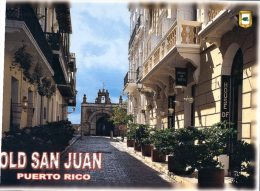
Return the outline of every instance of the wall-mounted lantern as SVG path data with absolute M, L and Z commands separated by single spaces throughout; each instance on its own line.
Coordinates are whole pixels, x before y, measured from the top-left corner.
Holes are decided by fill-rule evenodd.
M 26 111 L 28 108 L 28 100 L 26 96 L 23 96 L 22 103 L 22 108 Z
M 174 108 L 168 108 L 168 111 L 169 115 L 173 115 L 174 111 Z
M 185 101 L 191 104 L 194 102 L 194 98 L 192 97 L 186 96 L 184 99 L 183 97 L 184 101 Z

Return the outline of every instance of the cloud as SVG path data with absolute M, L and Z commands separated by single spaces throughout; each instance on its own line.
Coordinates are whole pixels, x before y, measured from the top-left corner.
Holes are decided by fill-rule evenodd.
M 127 4 L 120 3 L 73 3 L 71 8 L 72 26 L 71 47 L 70 51 L 76 53 L 77 71 L 77 104 L 76 111 L 68 116 L 73 123 L 80 123 L 80 106 L 84 94 L 86 94 L 88 102 L 94 102 L 97 95 L 98 89 L 102 89 L 102 82 L 105 82 L 105 89 L 108 89 L 110 93 L 110 97 L 111 101 L 117 103 L 123 87 L 123 80 L 128 68 L 128 52 L 129 30 L 129 13 L 127 8 Z
M 73 27 L 72 44 L 71 50 L 77 53 L 77 57 L 80 61 L 77 67 L 81 67 L 84 69 L 100 68 L 104 69 L 126 71 L 128 67 L 128 43 L 129 35 L 128 30 L 129 26 L 128 21 L 129 17 L 127 9 L 125 4 L 76 4 L 73 6 L 72 4 L 72 23 Z
M 74 124 L 80 124 L 81 114 L 79 113 L 72 113 L 68 115 L 70 121 Z

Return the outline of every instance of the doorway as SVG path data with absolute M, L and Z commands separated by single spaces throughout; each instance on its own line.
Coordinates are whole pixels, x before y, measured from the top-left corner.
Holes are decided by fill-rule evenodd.
M 232 126 L 238 133 L 237 137 L 234 138 L 234 141 L 240 140 L 242 136 L 241 137 L 242 125 L 242 92 L 243 72 L 243 55 L 241 49 L 239 49 L 236 54 L 233 61 L 232 65 L 231 76 L 231 112 L 230 121 L 232 124 Z
M 114 128 L 113 124 L 109 120 L 110 117 L 106 114 L 105 115 L 99 118 L 96 122 L 96 135 L 99 136 L 110 136 L 110 133 L 112 130 L 114 135 Z
M 11 78 L 11 95 L 10 112 L 10 129 L 11 131 L 16 129 L 20 128 L 21 115 L 22 111 L 21 104 L 19 104 L 18 96 L 19 94 L 19 82 L 16 78 L 12 77 Z
M 240 164 L 237 164 L 236 160 L 237 159 L 232 156 L 233 149 L 239 139 L 240 140 L 242 137 L 242 94 L 243 74 L 243 55 L 241 49 L 239 49 L 236 53 L 232 64 L 230 80 L 231 85 L 230 92 L 230 101 L 231 99 L 230 106 L 230 116 L 231 128 L 232 128 L 237 131 L 237 136 L 233 137 L 231 137 L 230 141 L 230 145 L 231 153 L 229 163 L 229 169 L 231 173 L 237 169 L 240 169 Z
M 28 90 L 28 101 L 27 116 L 27 127 L 31 127 L 32 125 L 34 111 L 33 104 L 33 91 L 29 90 Z

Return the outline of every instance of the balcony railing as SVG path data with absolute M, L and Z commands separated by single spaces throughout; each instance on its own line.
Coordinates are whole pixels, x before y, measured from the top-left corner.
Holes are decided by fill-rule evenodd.
M 128 74 L 130 73 L 128 72 L 127 72 L 124 78 L 124 87 L 129 83 L 134 83 L 134 79 L 132 79 L 133 75 L 134 74 L 131 72 L 130 74 L 133 74 L 131 75 Z
M 41 50 L 47 60 L 51 65 L 52 63 L 52 52 L 47 42 L 43 31 L 41 27 L 37 17 L 33 9 L 30 5 L 26 4 L 22 4 L 18 7 L 12 7 L 9 5 L 7 5 L 6 12 L 6 18 L 9 20 L 13 20 L 24 21 Z
M 137 31 L 140 26 L 141 22 L 141 20 L 140 15 L 139 17 L 136 24 L 134 29 L 131 35 L 129 42 L 129 48 L 130 48 L 135 37 Z
M 208 22 L 212 21 L 222 10 L 225 10 L 223 9 L 219 9 L 221 8 L 217 9 L 209 9 L 208 14 Z
M 47 41 L 50 47 L 54 50 L 60 51 L 63 59 L 66 66 L 66 68 L 69 61 L 70 56 L 68 52 L 67 53 L 64 46 L 63 46 L 61 34 L 59 33 L 46 33 L 48 32 L 45 33 Z
M 124 88 L 128 82 L 128 72 L 127 72 L 124 78 Z
M 153 51 L 149 55 L 144 63 L 143 73 L 143 77 L 149 73 L 168 53 L 172 50 L 174 46 L 179 45 L 196 45 L 200 44 L 198 34 L 201 25 L 200 22 L 192 21 L 176 21 L 170 29 L 161 40 Z

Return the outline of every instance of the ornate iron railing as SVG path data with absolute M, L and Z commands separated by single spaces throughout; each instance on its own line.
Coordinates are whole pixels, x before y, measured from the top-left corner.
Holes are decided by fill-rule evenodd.
M 129 42 L 129 48 L 130 48 L 132 44 L 135 37 L 137 31 L 140 26 L 141 22 L 141 20 L 140 15 L 139 17 L 136 24 L 134 29 L 131 35 Z
M 11 5 L 9 4 L 6 9 L 6 18 L 9 20 L 13 20 L 24 21 L 41 50 L 50 65 L 52 65 L 52 52 L 47 42 L 43 31 L 41 27 L 38 19 L 32 7 L 28 4 L 22 4 L 18 6 Z

